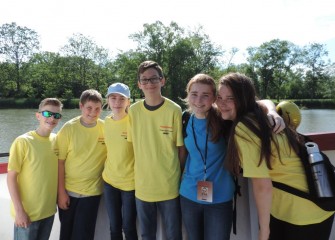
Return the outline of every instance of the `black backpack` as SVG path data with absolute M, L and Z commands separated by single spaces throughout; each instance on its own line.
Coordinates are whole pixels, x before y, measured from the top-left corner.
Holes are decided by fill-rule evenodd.
M 241 187 L 239 184 L 238 179 L 235 175 L 233 178 L 233 179 L 235 187 L 234 197 L 233 212 L 233 232 L 236 236 L 236 226 L 237 212 L 236 207 L 237 199 L 237 195 L 241 196 Z M 186 111 L 185 110 L 182 114 L 182 126 L 183 138 L 186 138 L 187 136 L 186 128 L 191 115 L 190 112 Z
M 307 199 L 311 201 L 321 208 L 326 211 L 335 211 L 335 196 L 331 197 L 318 197 L 315 185 L 314 184 L 313 174 L 308 160 L 308 155 L 306 147 L 301 147 L 299 156 L 301 160 L 304 167 L 307 182 L 309 190 L 309 192 L 304 192 L 295 188 L 279 182 L 272 181 L 274 187 L 285 191 L 303 198 Z M 332 191 L 335 195 L 335 169 L 335 168 L 330 161 L 327 155 L 320 151 L 320 153 L 323 157 L 329 179 L 331 185 Z M 304 138 L 305 142 L 312 142 L 309 138 L 300 134 Z

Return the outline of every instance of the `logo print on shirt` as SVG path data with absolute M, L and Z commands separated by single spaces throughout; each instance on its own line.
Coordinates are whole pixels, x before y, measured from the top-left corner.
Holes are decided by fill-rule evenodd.
M 160 132 L 161 130 L 163 134 L 168 135 L 170 133 L 172 133 L 172 126 L 160 126 Z
M 126 141 L 127 137 L 127 132 L 122 132 L 121 135 L 121 137 L 125 139 Z

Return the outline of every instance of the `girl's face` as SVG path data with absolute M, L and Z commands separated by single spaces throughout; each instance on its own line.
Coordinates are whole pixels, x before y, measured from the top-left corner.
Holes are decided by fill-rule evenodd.
M 225 120 L 235 120 L 236 118 L 236 110 L 235 99 L 233 94 L 230 88 L 224 85 L 220 85 L 217 98 L 216 103 L 221 113 L 222 118 Z
M 95 124 L 98 119 L 100 115 L 102 110 L 102 106 L 101 102 L 88 101 L 84 104 L 80 103 L 81 117 L 82 121 L 86 124 Z
M 216 99 L 215 95 L 214 95 L 212 86 L 205 84 L 197 83 L 193 83 L 190 88 L 188 94 L 188 103 L 191 109 L 197 118 L 201 119 L 202 118 L 206 118 L 207 112 L 209 111 Z
M 108 104 L 114 115 L 118 115 L 125 114 L 126 112 L 126 110 L 130 103 L 130 100 L 124 96 L 118 93 L 113 93 L 108 96 Z

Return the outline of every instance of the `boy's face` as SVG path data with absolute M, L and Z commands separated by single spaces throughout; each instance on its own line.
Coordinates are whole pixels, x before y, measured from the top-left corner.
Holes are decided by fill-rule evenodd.
M 61 112 L 61 107 L 57 106 L 49 105 L 44 105 L 40 111 L 36 113 L 36 117 L 40 123 L 40 128 L 47 131 L 51 132 L 58 124 L 61 118 L 57 119 L 55 118 L 55 114 L 60 114 Z
M 96 123 L 101 113 L 102 109 L 102 105 L 100 102 L 88 101 L 84 104 L 80 103 L 80 109 L 82 113 L 81 116 L 81 118 L 84 123 L 89 125 L 92 124 Z
M 138 87 L 143 91 L 144 95 L 147 95 L 160 93 L 161 89 L 161 87 L 163 87 L 165 83 L 165 78 L 160 78 L 159 74 L 156 69 L 152 68 L 149 68 L 141 74 L 140 75 L 140 80 L 138 83 Z

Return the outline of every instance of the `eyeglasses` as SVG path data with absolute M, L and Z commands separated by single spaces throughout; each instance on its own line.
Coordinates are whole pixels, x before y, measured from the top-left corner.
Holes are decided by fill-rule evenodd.
M 53 116 L 55 120 L 56 119 L 61 119 L 62 115 L 60 113 L 56 113 L 48 111 L 41 111 L 43 112 L 39 112 L 41 113 L 43 117 L 49 118 Z
M 159 82 L 161 79 L 161 77 L 158 77 L 156 76 L 151 78 L 145 79 L 139 79 L 140 84 L 145 85 L 149 83 L 150 82 L 151 84 L 155 84 Z

